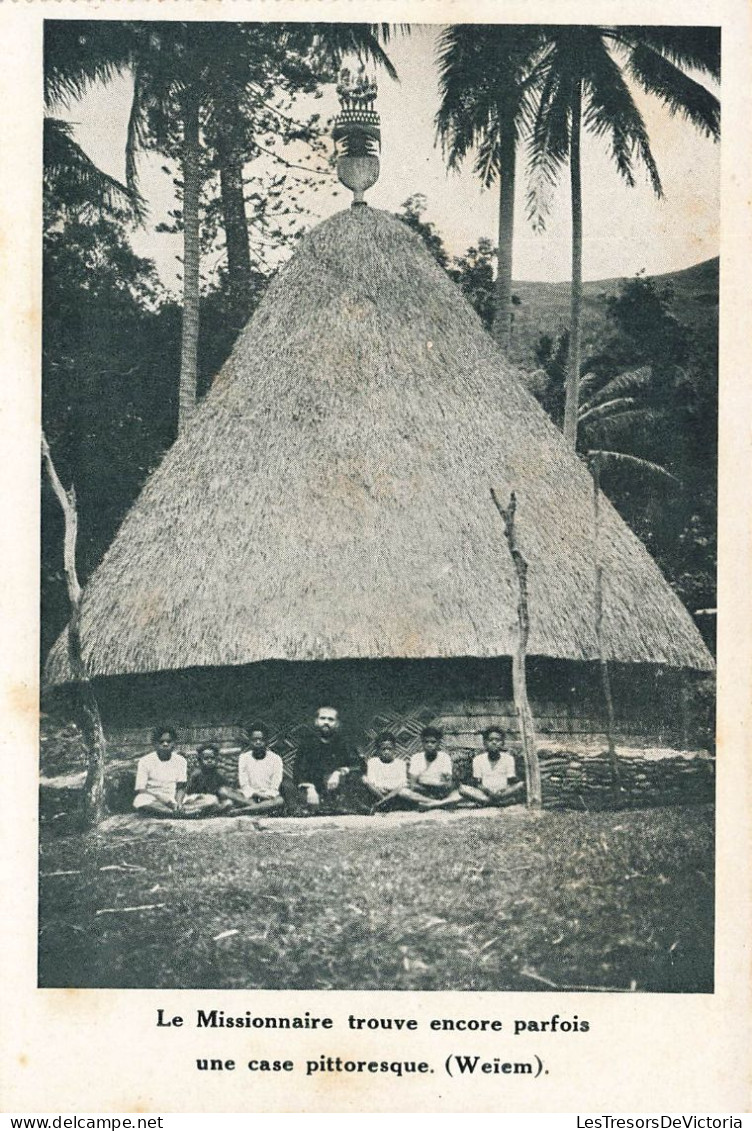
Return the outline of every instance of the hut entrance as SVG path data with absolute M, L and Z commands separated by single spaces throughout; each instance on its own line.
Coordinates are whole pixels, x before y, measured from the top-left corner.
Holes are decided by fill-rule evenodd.
M 518 735 L 511 687 L 511 661 L 507 659 L 467 659 L 314 661 L 292 663 L 276 661 L 236 668 L 186 670 L 107 679 L 96 688 L 111 748 L 130 758 L 148 748 L 151 726 L 166 721 L 177 727 L 186 751 L 211 738 L 229 746 L 238 740 L 241 726 L 258 717 L 270 727 L 272 745 L 291 769 L 295 748 L 320 705 L 338 707 L 346 737 L 361 754 L 370 754 L 376 733 L 388 729 L 396 735 L 400 752 L 406 756 L 420 749 L 420 731 L 428 724 L 440 726 L 458 769 L 482 748 L 481 731 L 491 723 L 502 726 L 514 747 Z M 597 665 L 532 658 L 529 662 L 529 688 L 540 749 L 602 748 L 605 722 Z M 613 675 L 618 740 L 633 745 L 637 739 L 664 745 L 686 745 L 687 720 L 682 714 L 682 680 L 679 673 L 668 669 L 615 665 Z

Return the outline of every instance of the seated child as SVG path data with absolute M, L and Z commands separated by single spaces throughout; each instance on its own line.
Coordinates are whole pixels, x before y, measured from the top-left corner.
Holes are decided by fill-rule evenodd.
M 238 780 L 242 802 L 234 812 L 261 813 L 284 809 L 285 804 L 281 792 L 284 768 L 282 760 L 277 754 L 267 748 L 268 735 L 267 728 L 261 723 L 254 723 L 248 730 L 248 740 L 249 748 L 240 755 L 238 766 Z
M 190 777 L 187 794 L 184 799 L 182 816 L 187 817 L 201 817 L 229 811 L 233 806 L 233 800 L 228 795 L 229 791 L 224 778 L 218 767 L 219 747 L 214 743 L 205 743 L 197 748 L 197 754 L 199 766 Z
M 499 727 L 492 726 L 483 731 L 484 752 L 474 758 L 472 767 L 473 785 L 459 785 L 459 791 L 464 798 L 484 806 L 500 806 L 519 798 L 525 786 L 524 782 L 516 780 L 516 768 L 514 759 L 510 753 L 505 750 L 506 740 L 505 732 Z
M 187 771 L 187 760 L 176 751 L 177 736 L 174 728 L 161 726 L 155 728 L 152 735 L 155 749 L 138 760 L 133 808 L 146 815 L 161 817 L 181 817 L 183 800 L 186 791 Z
M 409 765 L 409 789 L 402 795 L 424 809 L 450 807 L 461 801 L 461 795 L 454 786 L 452 761 L 448 753 L 440 749 L 443 736 L 442 730 L 432 726 L 424 727 L 421 735 L 423 749 L 411 757 Z
M 405 761 L 397 756 L 395 735 L 385 731 L 377 735 L 375 742 L 376 753 L 366 761 L 366 771 L 362 779 L 366 789 L 378 808 L 383 808 L 392 798 L 397 799 L 407 787 L 407 767 Z

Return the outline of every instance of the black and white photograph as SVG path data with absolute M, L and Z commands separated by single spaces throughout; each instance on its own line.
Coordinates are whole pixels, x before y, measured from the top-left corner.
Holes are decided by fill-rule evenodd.
M 718 373 L 722 50 L 720 27 L 589 23 L 367 23 L 128 18 L 128 5 L 63 20 L 50 5 L 43 22 L 41 556 L 38 986 L 44 989 L 354 991 L 712 995 L 716 984 L 715 882 Z

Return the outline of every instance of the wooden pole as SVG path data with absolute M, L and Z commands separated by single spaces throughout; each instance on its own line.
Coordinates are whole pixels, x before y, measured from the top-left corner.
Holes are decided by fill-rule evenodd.
M 595 627 L 602 687 L 606 710 L 606 732 L 609 760 L 611 771 L 611 786 L 615 799 L 618 795 L 620 776 L 619 762 L 615 742 L 615 721 L 613 700 L 608 662 L 603 634 L 603 568 L 600 553 L 600 475 L 601 465 L 600 454 L 596 453 L 590 461 L 594 490 L 594 550 L 595 572 Z
M 519 593 L 517 609 L 518 619 L 518 637 L 517 646 L 512 658 L 513 688 L 515 707 L 519 722 L 525 767 L 527 792 L 527 807 L 536 810 L 542 808 L 542 788 L 533 716 L 527 693 L 526 678 L 526 656 L 529 633 L 529 615 L 527 581 L 527 563 L 517 544 L 515 523 L 516 495 L 512 491 L 508 507 L 504 509 L 497 496 L 495 490 L 491 488 L 492 499 L 504 523 L 506 538 L 517 576 Z
M 106 758 L 106 742 L 97 701 L 82 656 L 80 629 L 82 591 L 78 580 L 76 565 L 77 513 L 75 489 L 66 490 L 59 479 L 44 432 L 42 438 L 42 455 L 50 483 L 63 511 L 64 523 L 64 540 L 63 555 L 67 592 L 71 607 L 71 615 L 68 626 L 68 657 L 77 695 L 81 730 L 87 753 L 88 766 L 84 793 L 85 821 L 91 826 L 99 824 L 105 815 L 104 769 Z

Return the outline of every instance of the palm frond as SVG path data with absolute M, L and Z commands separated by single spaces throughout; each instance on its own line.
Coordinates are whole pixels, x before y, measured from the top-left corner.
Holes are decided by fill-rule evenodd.
M 82 97 L 91 86 L 97 82 L 108 83 L 128 69 L 132 59 L 133 39 L 129 23 L 121 21 L 45 20 L 44 37 L 44 95 L 47 106 L 69 105 L 70 101 Z
M 498 25 L 492 28 L 480 25 L 459 25 L 446 29 L 440 36 L 437 52 L 440 104 L 435 119 L 436 133 L 449 168 L 457 168 L 471 151 L 476 151 L 475 170 L 487 186 L 498 176 L 498 156 L 492 152 L 504 132 L 512 130 L 516 139 L 529 130 L 534 116 L 534 89 L 538 79 L 537 65 L 541 50 L 541 29 L 524 25 Z
M 550 191 L 557 182 L 561 170 L 569 157 L 571 109 L 568 84 L 563 81 L 558 67 L 560 51 L 552 50 L 541 67 L 542 81 L 534 124 L 528 146 L 528 188 L 526 200 L 528 218 L 538 230 L 543 230 L 549 203 Z
M 410 35 L 410 25 L 336 23 L 328 24 L 316 24 L 298 25 L 292 32 L 293 41 L 297 30 L 302 38 L 300 46 L 309 50 L 332 66 L 339 67 L 347 55 L 354 55 L 361 60 L 375 63 L 383 68 L 392 80 L 399 81 L 397 71 L 380 41 L 388 43 L 395 33 Z
M 581 376 L 580 381 L 580 396 L 583 401 L 587 400 L 590 391 L 601 378 L 601 375 L 594 371 L 591 371 Z
M 131 105 L 127 127 L 125 157 L 126 180 L 130 189 L 137 190 L 138 182 L 138 170 L 137 155 L 141 144 L 145 139 L 145 128 L 139 100 L 139 88 L 136 87 Z
M 602 416 L 612 414 L 616 408 L 630 407 L 635 404 L 634 398 L 626 397 L 622 397 L 607 401 L 603 403 L 595 405 L 581 405 L 578 415 L 579 422 L 583 423 L 589 420 L 601 418 Z
M 482 57 L 482 46 L 476 38 L 475 28 L 450 27 L 441 35 L 437 51 L 440 103 L 435 118 L 436 133 L 449 168 L 456 168 L 479 143 L 494 120 L 492 95 Z
M 588 462 L 592 463 L 596 458 L 603 465 L 625 466 L 634 470 L 666 478 L 675 483 L 680 484 L 679 480 L 662 466 L 648 460 L 621 452 L 609 450 L 588 450 L 587 455 Z
M 665 26 L 627 26 L 610 29 L 621 41 L 632 46 L 638 43 L 658 52 L 677 67 L 698 71 L 720 81 L 721 72 L 721 39 L 719 27 Z
M 657 96 L 673 116 L 677 115 L 687 120 L 707 136 L 716 139 L 720 136 L 720 104 L 718 98 L 702 85 L 686 74 L 673 63 L 646 45 L 637 44 L 630 53 L 627 62 L 627 70 L 646 91 Z
M 148 140 L 146 94 L 146 88 L 141 69 L 136 66 L 134 74 L 134 89 L 127 127 L 125 157 L 126 183 L 131 191 L 138 191 L 138 167 L 137 156 L 140 150 L 146 147 Z
M 662 186 L 651 148 L 646 127 L 617 63 L 610 54 L 604 40 L 599 38 L 592 41 L 584 61 L 583 76 L 585 103 L 583 118 L 585 126 L 596 136 L 608 139 L 613 160 L 619 173 L 631 187 L 635 182 L 634 173 L 635 159 L 641 160 L 647 170 L 653 188 L 657 196 L 662 196 Z
M 631 393 L 643 390 L 650 385 L 653 375 L 652 367 L 644 366 L 637 369 L 621 373 L 605 382 L 602 387 L 588 398 L 590 405 L 595 405 L 618 395 Z M 581 394 L 583 395 L 583 384 L 581 383 Z
M 497 178 L 501 170 L 500 160 L 499 135 L 498 127 L 493 123 L 482 137 L 477 147 L 477 154 L 474 169 L 484 187 L 489 188 Z
M 142 197 L 99 168 L 74 139 L 71 124 L 56 118 L 45 117 L 43 127 L 43 165 L 45 184 L 50 187 L 54 186 L 61 195 L 65 196 L 65 188 L 62 182 L 67 182 L 69 189 L 79 199 L 88 197 L 92 205 L 124 211 L 135 220 L 144 221 L 148 210 Z
M 636 408 L 626 408 L 620 411 L 615 410 L 599 419 L 590 421 L 584 426 L 586 431 L 590 430 L 593 436 L 603 437 L 628 433 L 628 438 L 633 441 L 635 428 L 644 432 L 654 428 L 661 418 L 661 413 L 650 407 L 641 406 Z

